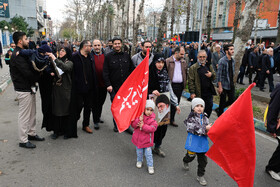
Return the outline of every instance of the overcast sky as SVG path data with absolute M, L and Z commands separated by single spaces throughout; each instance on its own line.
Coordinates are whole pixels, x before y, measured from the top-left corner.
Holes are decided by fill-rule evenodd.
M 64 10 L 65 5 L 67 2 L 67 0 L 46 0 L 47 10 L 48 16 L 49 14 L 54 22 L 59 21 L 59 22 L 63 21 L 65 17 L 63 13 L 63 8 Z M 147 8 L 150 6 L 154 8 L 155 11 L 162 7 L 163 7 L 164 0 L 146 0 L 145 3 L 150 5 L 145 7 L 150 11 L 152 11 L 152 8 Z M 136 0 L 139 1 L 141 0 Z

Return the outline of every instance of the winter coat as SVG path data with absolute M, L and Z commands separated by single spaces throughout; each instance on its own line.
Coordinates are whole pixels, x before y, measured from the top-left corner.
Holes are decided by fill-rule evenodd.
M 216 51 L 215 53 L 214 51 L 212 59 L 212 64 L 215 71 L 216 72 L 217 72 L 217 68 L 218 62 L 224 55 L 224 54 L 220 52 L 220 53 L 219 55 Z
M 112 86 L 113 87 L 113 91 L 116 93 L 124 82 L 134 69 L 134 67 L 130 57 L 127 52 L 117 52 L 113 51 L 106 55 L 105 54 L 105 58 L 103 68 L 103 74 L 104 82 L 106 87 Z
M 267 116 L 267 131 L 271 133 L 277 133 L 278 136 L 280 136 L 280 127 L 277 131 L 276 128 L 278 121 L 277 122 L 279 115 L 280 111 L 280 107 L 279 103 L 280 99 L 280 84 L 277 84 L 276 87 L 271 94 L 271 99 L 269 105 Z
M 198 135 L 206 135 L 206 127 L 209 123 L 209 120 L 205 115 L 201 114 L 200 115 L 192 111 L 189 115 L 187 119 L 185 119 L 184 124 L 186 125 L 187 129 L 187 131 L 193 134 Z
M 225 56 L 219 60 L 217 75 L 217 81 L 222 83 L 222 85 L 223 89 L 227 90 L 231 90 L 230 84 L 229 67 L 228 69 L 229 59 L 226 57 L 228 56 Z M 235 69 L 235 62 L 233 58 L 232 61 L 232 69 L 234 75 Z
M 200 67 L 199 63 L 197 61 L 197 63 L 190 67 L 188 77 L 188 87 L 191 94 L 196 94 L 196 97 L 201 97 L 201 81 L 199 75 L 198 70 Z M 215 80 L 216 74 L 211 64 L 207 64 L 204 66 L 208 66 L 209 69 L 212 74 L 211 80 L 211 87 L 212 95 L 216 95 L 216 91 L 212 82 L 213 81 Z
M 22 50 L 20 47 L 16 47 L 12 54 L 11 58 L 10 67 L 10 72 L 11 76 L 14 86 L 15 90 L 21 92 L 31 92 L 31 86 L 35 86 L 35 82 L 37 82 L 39 78 L 39 72 L 35 71 L 33 67 L 29 57 L 20 55 L 16 55 L 16 53 Z
M 64 62 L 56 58 L 55 62 L 57 66 L 58 67 L 64 72 L 61 76 L 61 81 L 59 84 L 55 84 L 53 88 L 52 97 L 52 113 L 56 116 L 65 116 L 70 114 L 70 100 L 71 96 L 72 82 L 71 75 L 73 67 L 73 63 L 72 62 L 67 60 L 68 61 Z
M 174 75 L 175 66 L 174 57 L 172 56 L 167 59 L 166 60 L 166 64 L 169 76 L 169 77 L 171 81 L 172 82 Z M 187 71 L 188 65 L 185 61 L 185 60 L 182 59 L 181 61 L 180 59 L 181 65 L 182 78 L 184 87 L 185 89 L 187 82 Z
M 186 149 L 192 152 L 199 153 L 203 153 L 208 151 L 209 149 L 209 144 L 206 133 L 206 127 L 209 123 L 209 120 L 205 115 L 201 114 L 200 115 L 193 112 L 191 112 L 188 117 L 184 122 L 185 126 L 186 125 L 188 133 L 188 136 L 186 140 L 185 149 Z
M 156 131 L 157 127 L 157 123 L 155 119 L 155 114 L 153 113 L 149 116 L 143 115 L 143 121 L 144 123 L 142 129 L 136 125 L 139 123 L 139 118 L 135 119 L 132 123 L 131 125 L 134 129 L 134 131 L 132 137 L 132 143 L 140 149 L 141 148 L 143 148 L 152 147 L 154 143 L 154 132 Z
M 136 67 L 144 60 L 141 55 L 142 52 L 140 52 L 136 54 L 132 57 L 131 61 L 132 60 L 134 67 Z M 153 61 L 154 55 L 151 53 L 149 57 L 149 66 Z

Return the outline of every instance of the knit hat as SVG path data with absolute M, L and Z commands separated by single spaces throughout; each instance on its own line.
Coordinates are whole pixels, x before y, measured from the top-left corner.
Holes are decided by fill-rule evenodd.
M 170 104 L 169 98 L 164 94 L 162 94 L 156 98 L 156 105 L 158 105 L 160 103 L 164 103 L 168 105 Z
M 155 109 L 155 105 L 154 101 L 150 100 L 148 100 L 147 99 L 145 108 L 152 108 L 154 110 Z
M 192 101 L 192 109 L 195 109 L 193 108 L 200 104 L 201 105 L 204 107 L 205 107 L 205 103 L 203 99 L 199 98 L 194 98 Z
M 41 53 L 52 52 L 52 49 L 46 44 L 42 45 L 39 49 L 38 47 L 38 52 Z

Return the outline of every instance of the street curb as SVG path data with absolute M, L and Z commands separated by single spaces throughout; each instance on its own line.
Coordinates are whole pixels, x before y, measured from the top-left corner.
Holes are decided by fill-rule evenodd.
M 261 121 L 257 119 L 253 118 L 254 122 L 254 124 L 255 128 L 265 133 L 269 133 L 266 131 L 266 127 L 264 126 L 264 122 Z M 185 91 L 183 91 L 182 96 L 186 97 L 184 98 L 188 98 L 190 97 L 190 93 L 189 93 Z M 214 103 L 213 104 L 212 110 L 214 110 L 219 107 L 219 105 Z M 225 110 L 227 109 L 226 107 Z
M 1 84 L 0 87 L 0 93 L 4 92 L 4 91 L 12 81 L 10 80 L 12 79 L 8 79 L 8 80 Z

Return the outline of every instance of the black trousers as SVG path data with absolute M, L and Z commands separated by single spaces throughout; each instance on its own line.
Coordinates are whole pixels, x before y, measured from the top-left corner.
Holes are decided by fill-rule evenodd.
M 213 96 L 210 92 L 210 94 L 202 94 L 201 97 L 204 101 L 205 103 L 205 107 L 204 111 L 208 116 L 209 119 L 212 112 L 213 102 Z
M 264 83 L 266 78 L 268 78 L 269 87 L 269 91 L 272 92 L 274 90 L 273 75 L 270 70 L 270 74 L 265 73 L 267 72 L 263 72 L 261 73 L 260 84 L 260 89 L 264 89 Z
M 161 125 L 163 126 L 158 126 L 158 127 L 154 134 L 154 138 L 155 148 L 159 148 L 161 146 L 163 138 L 165 137 L 167 129 L 167 125 Z
M 86 93 L 78 93 L 77 96 L 77 122 L 80 118 L 80 114 L 83 108 L 83 123 L 82 121 L 83 127 L 89 126 L 90 122 L 90 116 L 91 110 L 93 103 L 93 91 L 90 91 Z
M 180 103 L 182 92 L 184 88 L 183 83 L 172 83 L 172 88 L 174 93 L 178 99 L 178 104 Z M 171 116 L 170 121 L 171 123 L 175 121 L 175 119 L 176 107 L 173 105 L 171 105 Z
M 256 70 L 256 75 L 253 81 L 254 82 L 255 82 L 258 87 L 260 84 L 260 71 Z
M 218 116 L 219 116 L 224 112 L 224 108 L 230 105 L 234 102 L 235 98 L 235 89 L 234 87 L 229 90 L 227 90 L 223 89 L 223 91 L 220 96 L 219 111 Z M 226 102 L 226 97 L 228 97 L 228 99 Z
M 251 85 L 252 81 L 252 75 L 255 71 L 255 69 L 248 66 L 249 76 L 249 82 Z
M 267 167 L 266 165 L 266 169 L 267 171 L 271 170 L 277 173 L 280 172 L 280 141 L 277 137 L 278 143 L 278 145 L 275 151 L 269 161 Z
M 59 135 L 64 135 L 66 132 L 66 128 L 69 124 L 70 120 L 69 122 L 69 115 L 65 116 L 54 116 L 54 126 L 53 128 L 54 134 Z
M 107 88 L 105 87 L 98 87 L 98 98 L 95 100 L 93 108 L 92 107 L 93 122 L 96 123 L 100 122 L 100 119 L 102 112 L 103 105 L 106 99 L 107 93 Z
M 197 154 L 198 167 L 197 174 L 197 175 L 201 177 L 202 175 L 203 177 L 205 173 L 205 169 L 208 162 L 207 161 L 207 156 L 206 158 L 205 153 L 197 153 L 193 154 L 189 155 L 191 154 L 186 153 L 185 157 L 183 158 L 183 162 L 187 163 L 192 162 L 195 158 Z

